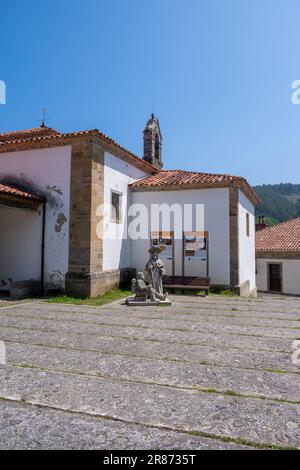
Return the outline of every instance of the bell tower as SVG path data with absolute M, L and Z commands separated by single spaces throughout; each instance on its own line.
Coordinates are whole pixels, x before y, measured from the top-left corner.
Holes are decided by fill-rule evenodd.
M 152 112 L 150 119 L 148 121 L 144 130 L 144 155 L 143 159 L 149 163 L 153 165 L 158 169 L 162 169 L 163 165 L 162 158 L 162 138 L 160 130 L 159 121 Z

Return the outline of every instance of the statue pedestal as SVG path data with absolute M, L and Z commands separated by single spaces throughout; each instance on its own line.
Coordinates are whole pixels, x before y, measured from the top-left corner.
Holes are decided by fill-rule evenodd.
M 159 300 L 151 301 L 150 299 L 148 300 L 135 300 L 137 299 L 133 296 L 134 297 L 128 297 L 125 302 L 127 306 L 171 306 L 172 304 L 173 303 L 169 300 L 168 299 L 164 300 Z

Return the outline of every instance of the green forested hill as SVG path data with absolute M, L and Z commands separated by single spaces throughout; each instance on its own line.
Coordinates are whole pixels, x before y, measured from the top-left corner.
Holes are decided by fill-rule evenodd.
M 271 224 L 291 219 L 296 217 L 300 217 L 300 184 L 280 183 L 281 184 L 269 185 L 254 186 L 254 190 L 260 198 L 262 202 L 256 209 L 256 215 L 264 214 L 267 222 Z

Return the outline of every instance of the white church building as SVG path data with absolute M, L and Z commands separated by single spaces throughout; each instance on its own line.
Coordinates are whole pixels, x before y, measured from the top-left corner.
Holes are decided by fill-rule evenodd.
M 244 178 L 230 175 L 163 169 L 162 154 L 162 139 L 158 120 L 152 115 L 144 129 L 144 156 L 140 158 L 97 130 L 68 133 L 63 134 L 47 127 L 4 133 L 0 135 L 0 290 L 8 291 L 16 281 L 37 281 L 45 293 L 59 291 L 78 296 L 97 296 L 112 288 L 130 281 L 135 271 L 143 271 L 151 244 L 160 244 L 168 275 L 209 277 L 211 286 L 222 289 L 235 288 L 241 295 L 256 296 L 255 261 L 255 225 L 254 210 L 259 198 Z M 153 206 L 160 215 L 154 226 L 151 217 Z M 188 215 L 189 225 L 179 223 Z M 167 224 L 168 207 L 170 216 Z

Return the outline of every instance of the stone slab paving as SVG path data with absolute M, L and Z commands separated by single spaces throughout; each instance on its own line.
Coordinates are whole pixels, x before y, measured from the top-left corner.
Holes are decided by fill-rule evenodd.
M 7 309 L 1 316 L 0 321 L 0 329 L 13 328 L 25 330 L 35 330 L 47 332 L 74 333 L 79 333 L 89 335 L 111 337 L 115 337 L 127 339 L 138 339 L 146 341 L 156 341 L 189 344 L 208 344 L 217 346 L 217 344 L 225 346 L 242 347 L 274 350 L 281 351 L 289 351 L 291 342 L 300 335 L 300 330 L 289 329 L 285 329 L 280 337 L 276 328 L 274 332 L 271 328 L 252 327 L 251 330 L 240 327 L 235 329 L 231 327 L 224 332 L 224 328 L 216 325 L 214 329 L 208 329 L 204 326 L 202 330 L 189 330 L 186 328 L 171 328 L 167 325 L 163 328 L 157 328 L 154 321 L 153 327 L 133 326 L 128 326 L 125 318 L 124 325 L 118 324 L 109 324 L 94 322 L 65 321 L 60 317 L 56 320 L 51 320 L 11 315 L 10 316 Z M 128 315 L 128 311 L 123 314 Z
M 0 308 L 9 308 L 22 305 L 22 304 L 27 303 L 32 303 L 32 301 L 31 299 L 19 300 L 13 300 L 9 298 L 5 297 L 1 297 L 1 294 L 0 297 Z
M 86 335 L 67 332 L 59 335 L 55 332 L 46 332 L 38 330 L 29 330 L 1 328 L 1 339 L 6 341 L 8 346 L 10 342 L 15 343 L 30 344 L 38 346 L 45 346 L 69 350 L 98 352 L 104 355 L 123 355 L 131 357 L 162 359 L 187 363 L 218 365 L 237 368 L 263 370 L 269 369 L 295 373 L 299 373 L 299 366 L 292 363 L 291 358 L 292 350 L 290 342 L 287 346 L 287 351 L 280 352 L 269 349 L 246 349 L 241 342 L 240 347 L 232 347 L 221 344 L 216 341 L 215 344 L 209 345 L 211 338 L 206 339 L 208 345 L 175 343 L 168 343 L 161 341 L 146 341 L 138 339 L 131 340 L 117 337 L 107 337 L 99 335 Z
M 94 377 L 6 366 L 0 366 L 0 397 L 22 402 L 103 417 L 108 417 L 129 423 L 167 428 L 179 431 L 206 433 L 238 439 L 247 439 L 262 443 L 270 443 L 283 446 L 300 446 L 300 406 L 267 400 L 226 396 L 221 394 L 207 393 L 167 386 L 163 386 L 119 380 L 100 379 Z
M 173 307 L 165 307 L 164 311 L 167 315 L 171 310 L 173 314 L 180 313 L 184 313 L 185 315 L 200 314 L 200 318 L 208 316 L 224 316 L 228 318 L 232 316 L 236 317 L 237 315 L 243 318 L 248 317 L 252 319 L 257 318 L 257 319 L 262 318 L 263 319 L 272 318 L 299 320 L 300 316 L 300 301 L 298 308 L 289 309 L 285 308 L 275 309 L 268 309 L 269 304 L 266 304 L 265 309 L 259 308 L 252 303 L 246 304 L 232 304 L 211 303 L 205 298 L 200 298 L 196 301 L 187 300 L 186 302 L 179 300 L 176 299 L 176 303 L 171 306 Z M 124 303 L 115 302 L 105 307 L 107 315 L 117 310 L 120 311 L 128 311 L 127 307 Z M 133 316 L 137 311 L 140 316 L 145 313 L 150 314 L 150 317 L 155 316 L 153 308 L 145 306 L 142 311 L 134 308 L 130 311 Z M 70 306 L 72 305 L 56 304 L 60 312 L 66 311 L 66 306 L 74 312 L 81 307 L 77 305 Z M 90 306 L 85 306 L 86 311 L 92 313 L 96 307 Z M 163 312 L 159 312 L 159 319 L 164 315 Z M 180 300 L 183 297 L 178 296 Z M 266 315 L 266 310 L 269 313 Z
M 300 403 L 299 390 L 300 375 L 294 374 L 275 374 L 271 372 L 240 369 L 238 375 L 235 369 L 216 365 L 212 366 L 181 362 L 117 355 L 104 355 L 100 353 L 80 351 L 80 355 L 76 350 L 51 348 L 19 344 L 7 343 L 7 354 L 9 358 L 9 363 L 24 366 L 57 371 L 77 373 L 105 378 L 119 379 L 127 381 L 151 383 L 202 390 L 213 389 L 224 392 L 235 391 L 233 392 L 246 395 L 263 396 L 272 399 L 282 399 Z
M 35 302 L 0 308 L 0 340 L 5 341 L 7 350 L 7 365 L 0 366 L 0 448 L 117 448 L 122 449 L 159 448 L 163 449 L 252 448 L 263 446 L 300 447 L 300 367 L 291 362 L 292 341 L 300 335 L 300 303 L 298 299 L 266 296 L 255 300 L 225 297 L 200 298 L 185 296 L 175 296 L 173 308 L 141 308 L 129 309 L 118 302 L 100 308 Z
M 236 450 L 247 449 L 250 447 L 232 443 L 226 443 L 217 440 L 195 436 L 188 434 L 138 425 L 129 425 L 120 421 L 106 420 L 81 413 L 75 414 L 67 412 L 6 401 L 2 401 L 0 408 L 0 449 L 4 451 L 8 447 L 15 449 L 33 449 L 37 450 L 58 449 L 68 449 L 99 450 L 106 449 L 115 450 L 150 449 L 207 450 L 213 449 L 218 450 Z
M 43 305 L 42 308 L 38 304 L 31 307 L 29 311 L 25 304 L 22 310 L 15 312 L 8 309 L 7 316 L 12 317 L 53 320 L 74 321 L 97 324 L 119 325 L 147 327 L 151 328 L 155 325 L 158 327 L 173 329 L 200 330 L 213 331 L 220 325 L 231 330 L 236 327 L 258 327 L 265 328 L 271 327 L 278 336 L 284 330 L 292 330 L 293 335 L 300 333 L 300 313 L 287 319 L 284 313 L 282 317 L 265 318 L 257 317 L 249 312 L 248 316 L 242 315 L 240 311 L 236 312 L 232 315 L 220 312 L 214 309 L 213 314 L 207 315 L 205 313 L 199 314 L 200 309 L 194 308 L 195 312 L 188 311 L 177 307 L 163 307 L 165 308 L 156 314 L 151 308 L 141 311 L 133 307 L 129 315 L 128 308 L 119 305 L 110 310 L 107 309 L 99 319 L 95 314 L 98 311 L 94 308 L 84 312 L 78 306 L 72 309 L 66 309 L 64 305 L 60 305 L 53 312 L 53 305 L 49 304 Z M 60 317 L 57 313 L 61 313 Z

